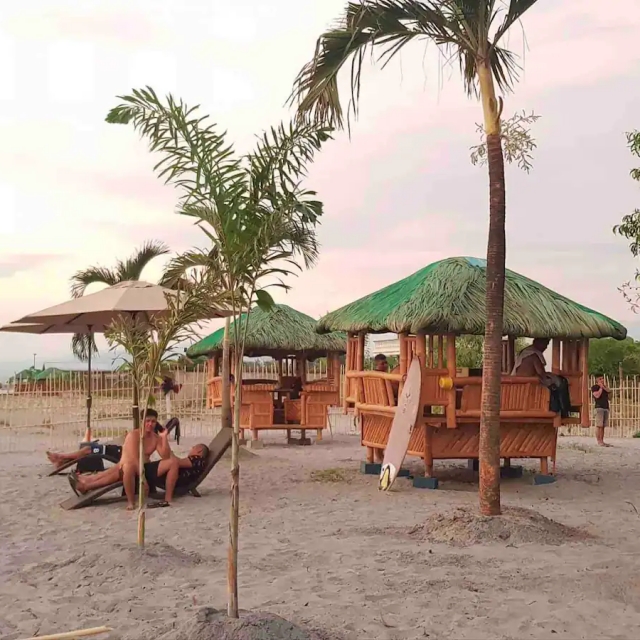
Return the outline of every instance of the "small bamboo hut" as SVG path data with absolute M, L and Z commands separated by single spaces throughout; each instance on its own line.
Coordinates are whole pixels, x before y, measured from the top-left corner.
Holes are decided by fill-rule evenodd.
M 475 466 L 478 457 L 482 370 L 459 369 L 456 364 L 456 337 L 463 335 L 484 335 L 485 326 L 486 261 L 474 258 L 457 257 L 436 262 L 408 277 L 326 315 L 318 323 L 318 332 L 348 331 L 344 399 L 344 407 L 353 406 L 361 419 L 361 439 L 369 463 L 382 460 L 396 408 L 392 385 L 401 386 L 412 359 L 418 358 L 422 368 L 421 411 L 407 453 L 424 459 L 426 477 L 434 480 L 417 479 L 416 486 L 438 487 L 433 472 L 434 459 L 469 459 Z M 588 339 L 610 337 L 624 340 L 627 330 L 614 320 L 574 302 L 542 285 L 507 269 L 505 289 L 501 401 L 501 456 L 508 467 L 512 458 L 537 458 L 540 462 L 540 481 L 552 481 L 547 465 L 550 457 L 555 471 L 557 431 L 562 423 L 589 426 L 590 390 L 588 386 Z M 516 359 L 514 340 L 519 337 L 552 339 L 551 372 L 567 379 L 571 404 L 570 416 L 565 418 L 550 409 L 550 390 L 538 379 L 511 375 Z M 366 333 L 397 333 L 400 345 L 399 373 L 364 371 L 364 346 Z
M 322 437 L 322 430 L 328 426 L 328 407 L 340 405 L 340 357 L 346 351 L 346 334 L 337 333 L 320 336 L 316 331 L 316 320 L 285 305 L 276 305 L 267 312 L 255 306 L 250 312 L 245 345 L 245 357 L 269 357 L 276 361 L 277 379 L 242 379 L 241 430 L 250 429 L 253 440 L 257 440 L 259 430 L 285 429 L 290 443 L 292 429 L 301 429 L 301 442 L 306 443 L 306 430 L 315 430 L 319 441 Z M 222 399 L 221 363 L 224 329 L 220 329 L 189 348 L 186 353 L 191 359 L 205 355 L 209 358 L 207 399 L 208 407 L 220 406 Z M 321 357 L 327 357 L 327 377 L 322 379 L 307 380 L 307 363 Z M 242 329 L 248 315 L 242 314 L 238 328 Z M 232 336 L 235 323 L 231 323 Z

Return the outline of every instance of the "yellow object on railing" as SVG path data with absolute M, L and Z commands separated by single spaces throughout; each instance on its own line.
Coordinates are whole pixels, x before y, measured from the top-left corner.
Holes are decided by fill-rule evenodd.
M 452 390 L 453 386 L 453 380 L 451 377 L 447 376 L 445 377 L 441 377 L 439 380 L 439 384 L 440 388 L 446 391 Z

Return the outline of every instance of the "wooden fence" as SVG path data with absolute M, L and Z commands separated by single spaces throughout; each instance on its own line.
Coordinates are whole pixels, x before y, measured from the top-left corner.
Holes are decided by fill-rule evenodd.
M 42 450 L 50 447 L 59 450 L 76 448 L 86 429 L 86 372 L 73 372 L 62 377 L 54 377 L 38 383 L 23 382 L 7 389 L 0 390 L 0 452 Z M 177 394 L 171 393 L 169 405 L 158 387 L 154 392 L 154 405 L 163 420 L 170 414 L 180 417 L 182 434 L 186 437 L 212 438 L 219 427 L 219 410 L 206 408 L 206 366 L 202 365 L 193 371 L 173 370 L 170 374 L 182 387 Z M 92 431 L 96 438 L 107 440 L 122 437 L 131 427 L 133 384 L 130 374 L 97 372 L 92 375 Z M 259 378 L 277 378 L 276 362 L 246 362 L 243 372 L 244 377 Z M 326 363 L 321 362 L 309 364 L 308 378 L 312 380 L 326 376 Z
M 57 380 L 53 378 L 37 385 L 22 384 L 18 387 L 0 391 L 0 452 L 43 450 L 49 447 L 57 449 L 74 449 L 84 433 L 86 423 L 85 392 L 86 374 L 79 372 Z M 202 366 L 193 371 L 177 370 L 170 373 L 182 387 L 178 394 L 171 394 L 171 405 L 167 405 L 159 388 L 155 393 L 155 405 L 163 420 L 169 413 L 180 417 L 183 434 L 187 437 L 211 438 L 219 428 L 219 415 L 217 410 L 206 408 L 206 367 Z M 93 396 L 92 425 L 95 436 L 107 440 L 123 436 L 131 426 L 131 402 L 133 387 L 130 375 L 126 373 L 109 373 L 97 372 L 92 377 Z M 640 378 L 634 376 L 608 380 L 611 391 L 611 411 L 607 437 L 631 437 L 640 430 Z M 277 378 L 275 362 L 247 362 L 244 368 L 244 375 L 253 378 Z M 358 433 L 352 421 L 340 419 L 340 409 L 331 412 L 334 433 Z M 565 435 L 594 436 L 594 413 L 592 409 L 592 428 L 564 427 L 560 431 Z M 309 365 L 308 378 L 314 379 L 326 376 L 326 364 L 321 361 Z

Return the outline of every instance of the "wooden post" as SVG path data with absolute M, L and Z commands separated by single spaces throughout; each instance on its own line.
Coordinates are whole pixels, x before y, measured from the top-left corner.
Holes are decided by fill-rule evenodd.
M 421 367 L 424 368 L 426 367 L 426 335 L 420 331 L 416 336 L 416 355 L 420 362 Z
M 441 369 L 444 368 L 444 336 L 439 334 L 438 339 L 438 361 L 437 368 Z M 454 369 L 454 376 L 455 374 L 455 367 Z
M 364 371 L 365 343 L 365 334 L 361 332 L 358 335 L 357 351 L 356 368 L 357 371 Z
M 407 375 L 408 367 L 407 338 L 407 333 L 398 334 L 400 351 L 399 362 L 400 370 L 400 374 L 403 376 Z
M 425 446 L 424 455 L 425 473 L 425 477 L 433 477 L 433 427 L 427 424 L 424 424 L 425 434 Z
M 455 378 L 456 374 L 456 347 L 455 343 L 456 337 L 452 334 L 447 334 L 447 368 L 449 377 Z M 454 385 L 447 393 L 447 401 L 446 414 L 447 428 L 456 428 L 456 390 Z M 442 342 L 442 336 L 440 336 L 440 342 Z
M 429 334 L 428 339 L 428 368 L 430 369 L 434 368 L 434 336 Z
M 582 405 L 581 412 L 581 426 L 587 429 L 590 425 L 590 413 L 591 397 L 589 385 L 589 372 L 588 367 L 589 345 L 589 339 L 583 339 L 581 353 L 582 357 L 581 366 Z
M 302 385 L 306 384 L 306 359 L 304 355 L 300 355 L 297 359 L 297 366 L 298 370 L 297 374 L 301 379 Z
M 407 333 L 402 333 L 398 335 L 400 352 L 399 361 L 400 373 L 403 378 L 400 382 L 399 387 L 399 397 L 402 392 L 404 384 L 404 378 L 407 374 L 408 368 L 408 354 Z
M 348 412 L 348 404 L 347 400 L 350 384 L 347 374 L 351 369 L 351 364 L 353 356 L 353 338 L 352 334 L 348 334 L 347 339 L 345 363 L 345 375 L 343 383 L 343 413 L 345 416 Z
M 211 360 L 212 366 L 212 377 L 217 377 L 219 374 L 219 354 L 215 354 Z
M 559 375 L 561 371 L 561 351 L 560 353 L 561 342 L 558 338 L 554 338 L 552 342 L 552 373 Z
M 507 367 L 505 373 L 509 376 L 515 364 L 515 338 L 512 336 L 508 336 L 507 355 Z
M 278 358 L 276 362 L 278 381 L 278 388 L 282 388 L 283 367 L 282 358 Z

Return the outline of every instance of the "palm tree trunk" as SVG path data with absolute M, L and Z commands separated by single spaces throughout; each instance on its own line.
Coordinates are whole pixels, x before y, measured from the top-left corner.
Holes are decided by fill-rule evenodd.
M 222 376 L 221 423 L 222 428 L 232 428 L 232 423 L 230 393 L 230 317 L 226 317 L 223 341 Z
M 506 214 L 506 199 L 504 167 L 500 125 L 500 110 L 496 98 L 493 77 L 487 62 L 479 61 L 478 72 L 487 141 L 487 151 L 490 200 L 486 279 L 486 324 L 484 350 L 479 449 L 480 467 L 479 499 L 481 514 L 489 516 L 500 515 L 500 415 L 502 342 L 506 248 L 505 220 Z
M 233 431 L 231 453 L 231 496 L 229 530 L 228 565 L 228 617 L 238 618 L 238 593 L 237 570 L 239 527 L 239 437 L 241 408 L 242 372 L 242 351 L 236 345 L 235 354 L 235 389 Z

